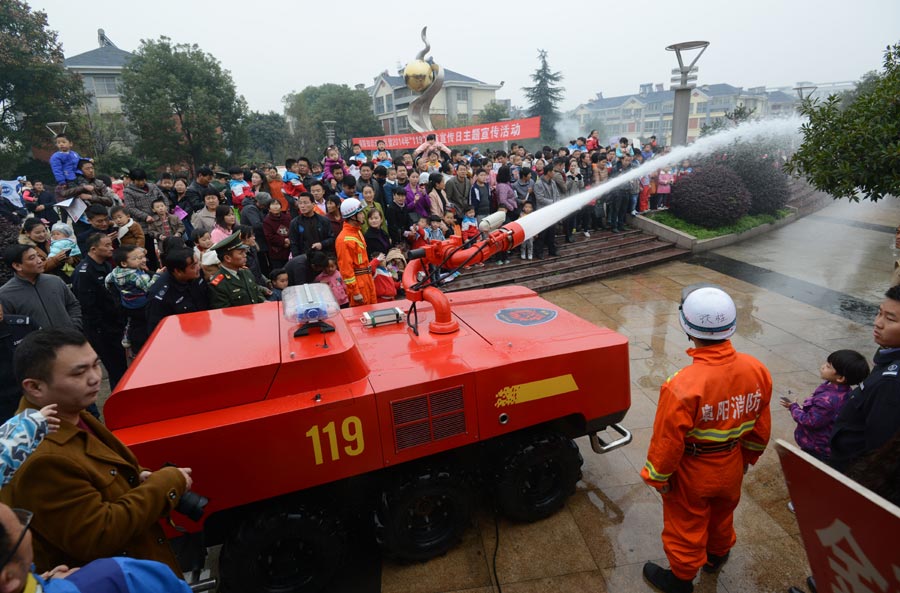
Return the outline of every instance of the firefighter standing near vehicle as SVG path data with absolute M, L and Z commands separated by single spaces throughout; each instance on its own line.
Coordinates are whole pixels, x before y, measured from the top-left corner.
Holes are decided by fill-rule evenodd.
M 265 300 L 264 289 L 257 284 L 251 272 L 245 267 L 247 259 L 246 251 L 249 247 L 242 243 L 239 232 L 236 232 L 210 247 L 210 250 L 215 251 L 221 263 L 216 275 L 209 281 L 209 306 L 214 309 L 260 303 Z
M 344 221 L 342 230 L 338 236 L 335 244 L 340 272 L 345 284 L 351 307 L 377 303 L 377 299 L 374 281 L 370 270 L 366 244 L 361 228 L 364 221 L 363 206 L 357 198 L 347 198 L 341 204 L 340 211 Z
M 736 352 L 729 339 L 736 329 L 736 308 L 730 296 L 719 288 L 706 286 L 692 291 L 683 300 L 680 310 L 680 324 L 696 347 L 687 351 L 694 363 L 676 373 L 662 386 L 647 460 L 641 474 L 642 478 L 662 494 L 664 519 L 662 542 L 672 569 L 665 569 L 651 562 L 645 564 L 643 572 L 650 584 L 667 593 L 692 593 L 693 579 L 700 568 L 709 573 L 716 572 L 727 559 L 736 538 L 733 526 L 733 512 L 739 502 L 743 475 L 750 464 L 755 464 L 768 443 L 771 425 L 769 406 L 772 388 L 771 375 L 761 362 L 749 355 Z

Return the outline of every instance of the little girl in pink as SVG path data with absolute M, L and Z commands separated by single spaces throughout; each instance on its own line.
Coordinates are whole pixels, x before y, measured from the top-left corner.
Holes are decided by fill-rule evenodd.
M 659 196 L 659 208 L 668 208 L 669 204 L 669 199 L 671 192 L 671 187 L 675 180 L 675 176 L 670 171 L 668 167 L 660 170 L 657 183 L 657 193 Z
M 330 180 L 333 176 L 331 170 L 332 166 L 336 165 L 340 165 L 344 172 L 345 177 L 350 175 L 350 171 L 345 162 L 341 157 L 337 148 L 330 146 L 325 150 L 325 157 L 323 165 L 323 180 L 326 181 Z
M 349 299 L 343 281 L 342 277 L 338 270 L 337 261 L 336 256 L 330 255 L 328 258 L 326 267 L 321 273 L 316 276 L 315 280 L 320 283 L 324 283 L 328 285 L 341 308 L 345 308 L 349 307 Z

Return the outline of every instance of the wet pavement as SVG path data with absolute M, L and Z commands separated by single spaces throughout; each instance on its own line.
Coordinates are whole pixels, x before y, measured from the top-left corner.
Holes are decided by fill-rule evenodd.
M 704 256 L 544 294 L 546 299 L 591 321 L 612 328 L 630 338 L 632 405 L 624 423 L 635 434 L 633 443 L 603 456 L 593 453 L 586 439 L 578 439 L 585 462 L 578 490 L 560 513 L 534 524 L 495 523 L 492 513 L 484 510 L 464 536 L 463 543 L 443 557 L 422 564 L 400 565 L 385 562 L 381 569 L 381 593 L 492 593 L 498 579 L 504 593 L 646 592 L 654 590 L 641 578 L 641 567 L 648 559 L 667 565 L 660 540 L 662 511 L 660 495 L 642 483 L 639 475 L 651 437 L 659 386 L 674 372 L 690 363 L 687 340 L 677 321 L 677 306 L 683 286 L 710 281 L 728 290 L 739 308 L 738 331 L 732 341 L 738 350 L 754 355 L 767 365 L 774 379 L 773 402 L 781 395 L 803 399 L 821 382 L 817 370 L 830 352 L 846 347 L 872 355 L 872 319 L 889 281 L 894 259 L 893 231 L 900 218 L 900 201 L 889 199 L 877 204 L 837 203 L 781 229 Z M 756 593 L 783 592 L 791 585 L 802 585 L 809 571 L 795 518 L 787 509 L 788 494 L 774 448 L 770 447 L 745 477 L 742 499 L 735 516 L 737 542 L 730 559 L 718 575 L 700 575 L 695 581 L 696 592 Z M 773 437 L 793 441 L 793 424 L 788 412 L 776 405 L 772 409 Z

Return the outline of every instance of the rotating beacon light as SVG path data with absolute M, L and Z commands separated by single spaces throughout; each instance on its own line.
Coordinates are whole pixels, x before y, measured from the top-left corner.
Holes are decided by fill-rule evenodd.
M 334 327 L 325 321 L 339 313 L 339 307 L 329 286 L 325 284 L 315 283 L 288 287 L 282 291 L 282 304 L 283 316 L 287 321 L 302 324 L 293 336 L 297 337 L 307 335 L 310 328 L 317 327 L 324 333 L 334 331 Z

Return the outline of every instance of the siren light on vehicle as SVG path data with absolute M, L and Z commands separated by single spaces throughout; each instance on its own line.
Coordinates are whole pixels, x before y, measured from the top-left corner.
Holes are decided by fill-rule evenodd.
M 323 321 L 338 314 L 339 307 L 328 284 L 316 283 L 288 287 L 282 291 L 282 300 L 283 316 L 287 321 L 301 323 Z

